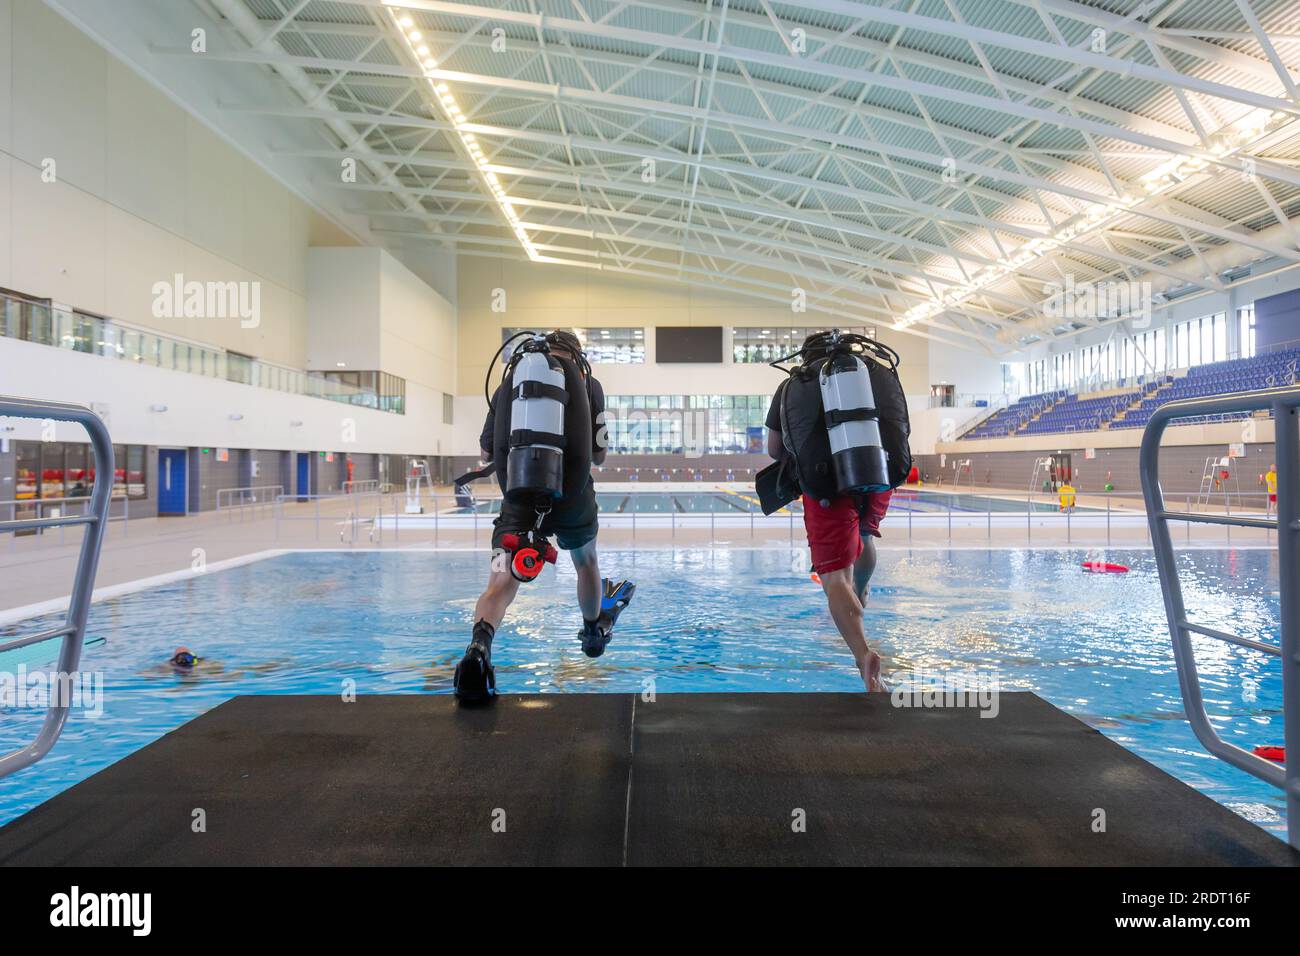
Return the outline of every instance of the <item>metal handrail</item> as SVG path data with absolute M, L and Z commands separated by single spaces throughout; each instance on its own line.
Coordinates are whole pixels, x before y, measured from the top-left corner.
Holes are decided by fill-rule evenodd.
M 1292 387 L 1176 401 L 1157 408 L 1146 427 L 1140 453 L 1140 477 L 1186 714 L 1194 733 L 1211 754 L 1282 789 L 1287 802 L 1288 843 L 1300 850 L 1300 691 L 1300 564 L 1300 433 L 1296 412 L 1300 407 L 1300 387 Z M 1201 414 L 1249 411 L 1269 408 L 1274 411 L 1276 460 L 1278 471 L 1277 520 L 1167 511 L 1159 478 L 1159 455 L 1163 433 L 1171 420 Z M 1170 520 L 1277 530 L 1278 537 L 1280 616 L 1280 645 L 1266 644 L 1188 622 L 1169 527 Z M 1204 707 L 1191 637 L 1193 633 L 1237 644 L 1281 658 L 1283 671 L 1283 722 L 1286 762 L 1281 767 L 1219 737 Z
M 220 489 L 216 493 L 216 503 L 215 510 L 220 511 L 252 504 L 268 504 L 284 493 L 284 485 L 248 486 Z M 223 507 L 222 500 L 223 495 L 228 496 Z M 238 494 L 238 501 L 234 498 Z
M 96 470 L 88 513 L 68 518 L 49 518 L 0 521 L 0 531 L 80 524 L 87 526 L 81 545 L 72 592 L 63 626 L 0 643 L 0 652 L 62 637 L 57 676 L 58 691 L 52 698 L 40 731 L 33 743 L 0 757 L 0 779 L 37 762 L 47 754 L 59 737 L 66 722 L 71 704 L 72 680 L 78 669 L 97 568 L 105 532 L 115 473 L 113 446 L 107 428 L 98 415 L 85 406 L 0 396 L 0 416 L 45 420 L 50 419 L 80 423 L 86 430 L 93 449 Z

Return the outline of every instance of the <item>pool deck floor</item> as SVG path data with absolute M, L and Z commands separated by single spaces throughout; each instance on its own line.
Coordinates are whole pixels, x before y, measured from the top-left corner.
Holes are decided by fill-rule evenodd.
M 0 828 L 0 865 L 522 864 L 559 865 L 1296 865 L 1300 860 L 1285 844 L 1031 693 L 1003 693 L 996 718 L 982 718 L 976 708 L 902 708 L 884 694 L 677 694 L 649 701 L 630 694 L 508 695 L 484 707 L 461 708 L 447 695 L 362 696 L 350 704 L 337 697 L 247 696 L 234 698 Z

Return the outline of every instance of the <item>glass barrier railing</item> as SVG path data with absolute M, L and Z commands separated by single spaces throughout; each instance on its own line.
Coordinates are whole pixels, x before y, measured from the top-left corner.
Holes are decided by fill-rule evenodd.
M 24 299 L 0 294 L 0 336 L 167 369 L 374 409 L 404 413 L 404 408 L 382 401 L 375 391 L 327 379 L 318 374 L 284 367 L 150 331 L 133 328 L 116 321 L 60 309 Z

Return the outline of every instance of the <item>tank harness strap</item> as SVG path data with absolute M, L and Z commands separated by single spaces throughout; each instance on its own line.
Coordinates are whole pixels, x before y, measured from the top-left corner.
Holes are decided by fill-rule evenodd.
M 532 380 L 526 380 L 515 386 L 511 393 L 511 399 L 548 398 L 567 405 L 569 401 L 569 392 L 562 387 Z
M 489 476 L 495 472 L 496 468 L 496 462 L 488 462 L 484 467 L 478 470 L 469 472 L 453 480 L 453 485 L 464 485 L 475 480 Z
M 539 531 L 544 520 L 551 510 L 551 506 L 548 505 L 543 507 L 536 507 L 536 515 L 537 515 L 533 529 L 534 532 Z
M 529 445 L 542 445 L 554 447 L 563 450 L 566 446 L 566 437 L 559 434 L 528 429 L 518 429 L 510 432 L 509 439 L 509 447 L 515 447 Z
M 860 407 L 848 409 L 836 409 L 825 412 L 825 423 L 828 428 L 851 421 L 877 420 L 879 416 L 878 410 L 873 408 Z

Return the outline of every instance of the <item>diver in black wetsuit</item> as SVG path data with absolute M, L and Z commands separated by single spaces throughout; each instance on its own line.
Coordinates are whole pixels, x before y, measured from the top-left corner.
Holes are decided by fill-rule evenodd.
M 560 330 L 544 335 L 533 335 L 515 348 L 501 383 L 492 398 L 479 444 L 489 467 L 456 480 L 458 484 L 495 471 L 505 494 L 493 531 L 493 561 L 487 585 L 476 604 L 472 639 L 453 679 L 458 698 L 479 701 L 496 690 L 491 655 L 492 641 L 521 583 L 534 579 L 557 555 L 548 538 L 554 533 L 559 548 L 570 552 L 577 578 L 577 595 L 584 622 L 580 637 L 584 653 L 593 658 L 603 654 L 619 614 L 630 600 L 636 587 L 628 581 L 616 582 L 601 578 L 596 551 L 597 507 L 590 467 L 605 460 L 603 388 L 592 374 L 576 335 Z

